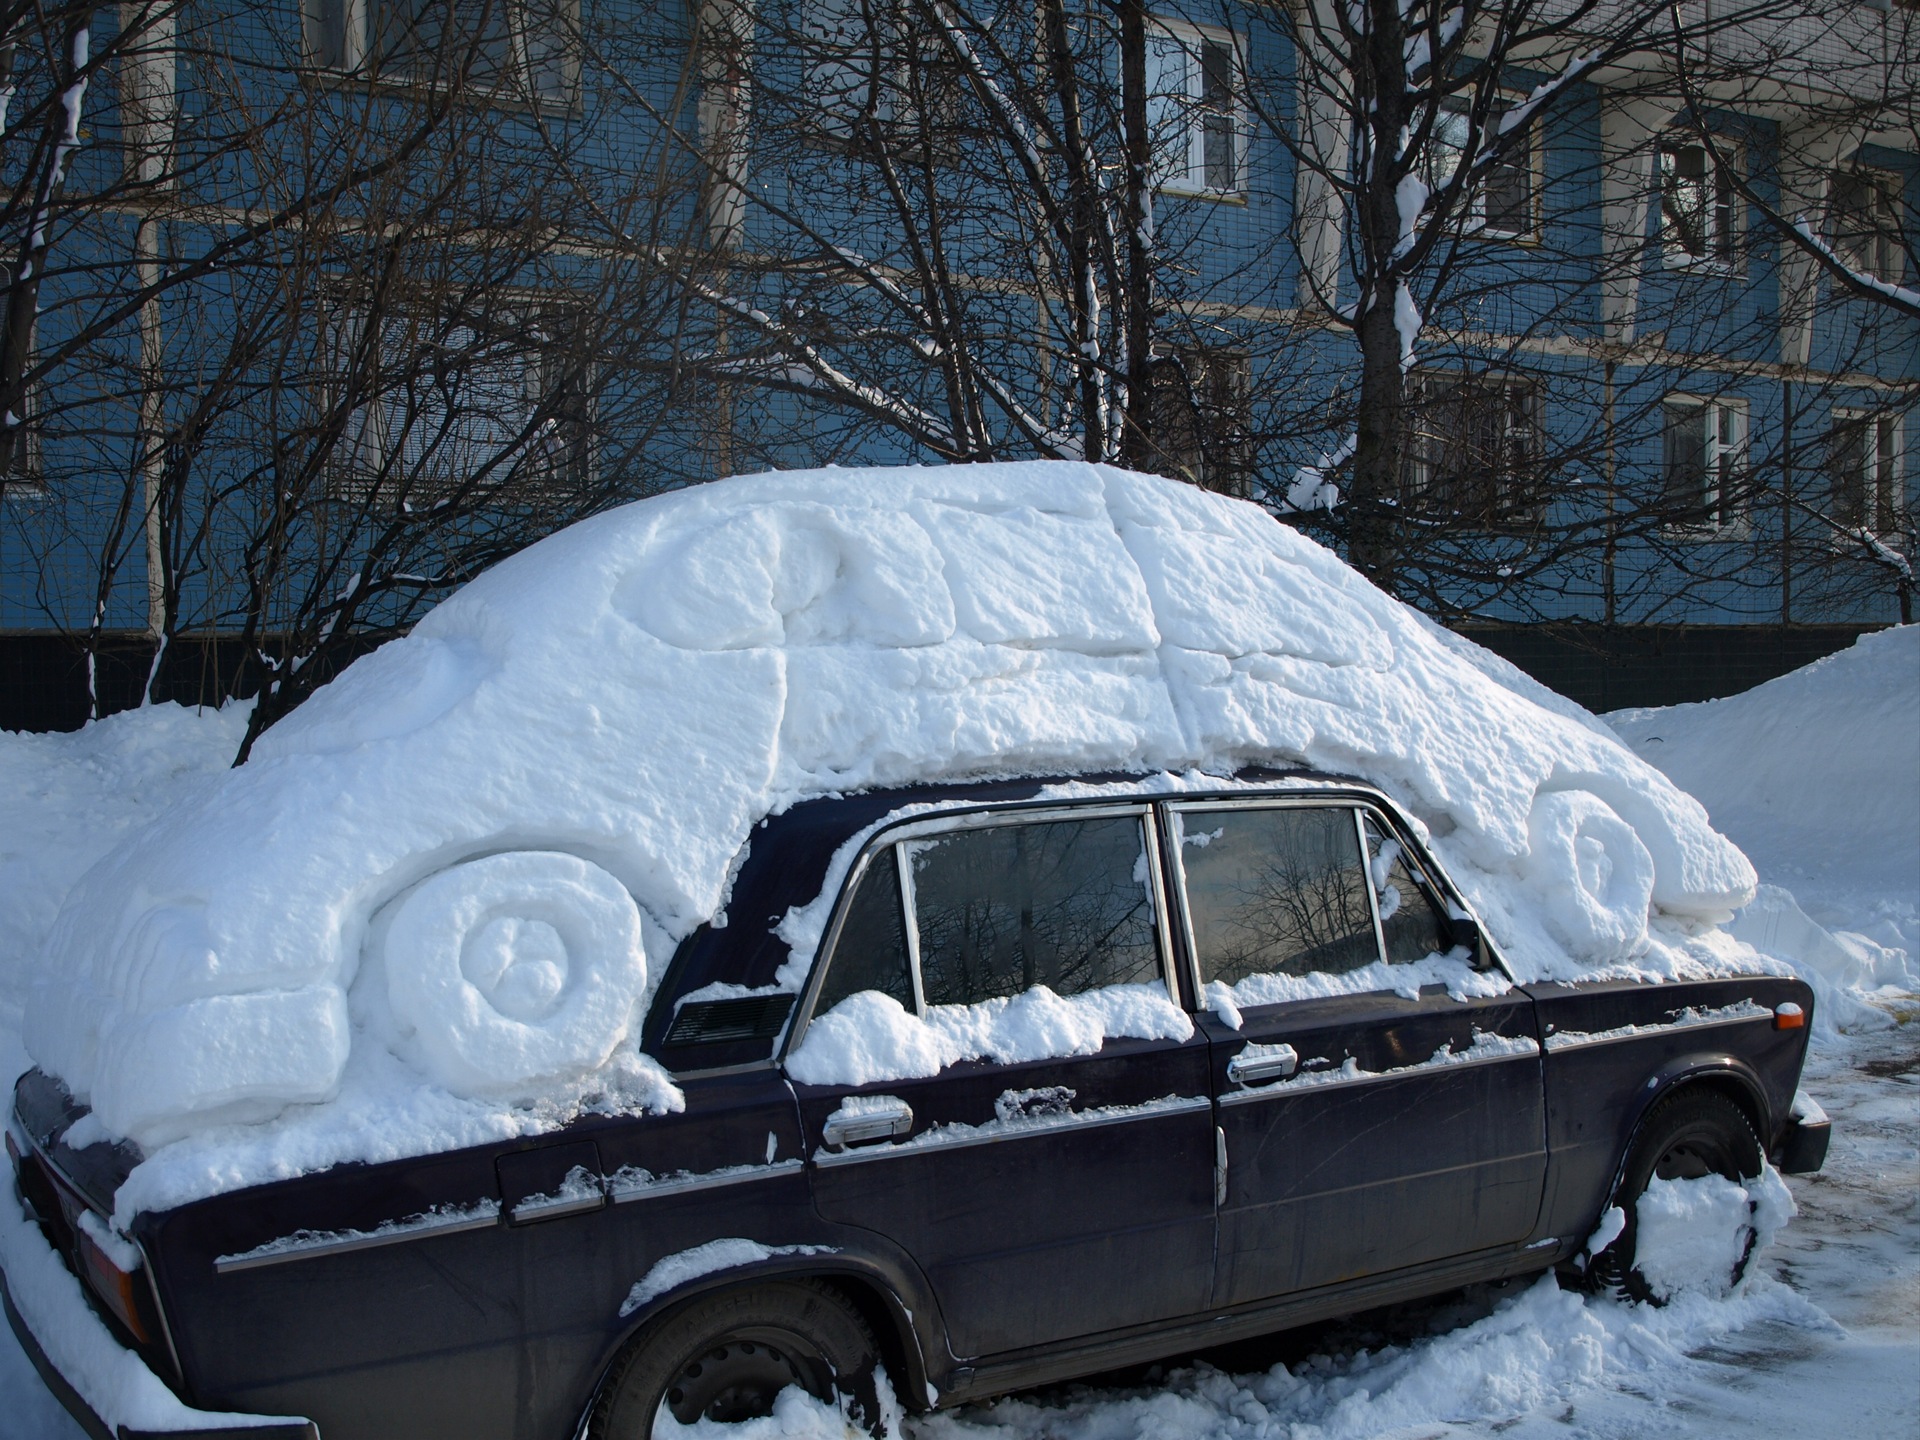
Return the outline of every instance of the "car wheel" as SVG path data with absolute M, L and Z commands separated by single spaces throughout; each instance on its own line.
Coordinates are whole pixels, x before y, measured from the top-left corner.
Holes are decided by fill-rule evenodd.
M 1611 1204 L 1621 1210 L 1625 1223 L 1616 1237 L 1589 1260 L 1588 1277 L 1595 1287 L 1644 1303 L 1659 1305 L 1666 1302 L 1650 1285 L 1636 1262 L 1637 1204 L 1651 1180 L 1699 1179 L 1713 1173 L 1740 1184 L 1761 1175 L 1765 1153 L 1741 1107 L 1720 1092 L 1695 1087 L 1680 1091 L 1658 1105 L 1648 1117 L 1631 1152 Z M 1728 1280 L 1735 1285 L 1743 1277 L 1754 1250 L 1754 1231 L 1749 1227 L 1747 1239 Z
M 804 1280 L 769 1284 L 698 1299 L 643 1329 L 614 1362 L 593 1408 L 586 1434 L 589 1440 L 652 1440 L 656 1418 L 686 1424 L 701 1420 L 734 1423 L 772 1414 L 776 1396 L 793 1385 L 821 1400 L 843 1405 L 850 1417 L 876 1435 L 884 1434 L 876 1382 L 877 1346 L 863 1318 L 830 1285 Z

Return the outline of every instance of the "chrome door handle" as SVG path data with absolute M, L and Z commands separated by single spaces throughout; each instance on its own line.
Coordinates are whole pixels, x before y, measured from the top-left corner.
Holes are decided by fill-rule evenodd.
M 883 1096 L 851 1102 L 846 1101 L 825 1119 L 822 1134 L 824 1145 L 831 1150 L 863 1142 L 889 1138 L 909 1133 L 913 1123 L 913 1113 L 909 1105 L 897 1098 Z
M 1228 1061 L 1227 1077 L 1236 1084 L 1249 1085 L 1285 1078 L 1294 1074 L 1298 1066 L 1298 1054 L 1291 1045 L 1262 1045 L 1250 1044 Z

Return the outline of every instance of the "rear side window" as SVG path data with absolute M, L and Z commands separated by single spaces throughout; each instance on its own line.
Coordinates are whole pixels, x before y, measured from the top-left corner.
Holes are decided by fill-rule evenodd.
M 1109 985 L 1157 982 L 1161 975 L 1143 822 L 1136 815 L 1009 825 L 957 831 L 904 842 L 916 921 L 924 998 L 928 1005 L 960 1005 L 1019 994 L 1039 984 L 1065 996 Z
M 888 846 L 871 859 L 851 899 L 816 1006 L 817 1013 L 824 1013 L 852 994 L 872 990 L 889 995 L 911 1012 L 915 1006 L 895 847 Z
M 1237 808 L 1177 811 L 1189 918 L 1202 982 L 1220 981 L 1230 985 L 1257 973 L 1303 976 L 1313 973 L 1345 973 L 1380 960 L 1369 896 L 1369 875 L 1354 809 L 1347 808 Z
M 1372 816 L 1364 817 L 1371 877 L 1376 892 L 1387 959 L 1390 963 L 1412 963 L 1449 950 L 1452 943 L 1446 926 L 1426 887 L 1415 880 L 1403 843 L 1384 830 Z

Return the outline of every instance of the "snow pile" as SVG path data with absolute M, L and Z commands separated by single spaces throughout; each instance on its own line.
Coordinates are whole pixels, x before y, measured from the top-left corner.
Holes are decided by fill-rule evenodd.
M 1766 1164 L 1761 1176 L 1742 1184 L 1713 1173 L 1696 1179 L 1651 1179 L 1636 1204 L 1635 1262 L 1653 1295 L 1666 1302 L 1690 1293 L 1721 1299 L 1732 1291 L 1735 1271 L 1751 1254 L 1765 1249 L 1776 1232 L 1797 1212 L 1793 1197 L 1776 1170 Z
M 0 794 L 5 796 L 5 824 L 0 826 L 0 1012 L 17 1014 L 49 930 L 73 881 L 112 848 L 197 787 L 211 784 L 229 768 L 244 733 L 250 706 L 242 703 L 217 711 L 163 704 L 111 716 L 72 733 L 41 734 L 0 732 Z
M 1615 713 L 1607 721 L 1633 749 L 1706 805 L 1717 825 L 1752 857 L 1767 882 L 1731 926 L 1733 935 L 1766 953 L 1788 959 L 1817 991 L 1816 1027 L 1829 1038 L 1834 1027 L 1887 1022 L 1863 999 L 1878 988 L 1920 989 L 1912 958 L 1920 949 L 1920 626 L 1909 625 L 1865 636 L 1848 649 L 1737 696 L 1698 704 Z
M 93 1105 L 99 1126 L 149 1147 L 147 1196 L 172 1200 L 366 1154 L 431 1150 L 558 1122 L 586 1105 L 672 1104 L 671 1088 L 631 1048 L 632 1025 L 675 942 L 722 906 L 730 865 L 756 820 L 808 796 L 987 773 L 1227 772 L 1246 763 L 1305 763 L 1378 781 L 1416 815 L 1524 977 L 1568 976 L 1602 966 L 1653 977 L 1752 967 L 1753 954 L 1710 927 L 1752 895 L 1753 870 L 1694 802 L 1597 724 L 1450 638 L 1260 509 L 1178 484 L 1092 465 L 1032 464 L 758 475 L 651 499 L 579 524 L 501 564 L 438 607 L 410 636 L 361 660 L 260 741 L 249 764 L 188 796 L 81 879 L 53 928 L 25 1024 L 33 1057 Z M 576 919 L 536 910 L 511 854 L 570 858 Z M 453 926 L 433 955 L 395 948 Z
M 1016 996 L 967 1005 L 932 1005 L 924 1019 L 905 1010 L 895 998 L 872 990 L 851 995 L 810 1025 L 800 1047 L 788 1058 L 787 1073 L 803 1083 L 857 1086 L 884 1080 L 930 1077 L 949 1065 L 981 1058 L 1009 1065 L 1056 1056 L 1095 1054 L 1108 1037 L 1185 1040 L 1194 1032 L 1191 1018 L 1171 1001 L 1165 986 L 1154 984 L 1115 985 L 1063 998 L 1042 984 Z

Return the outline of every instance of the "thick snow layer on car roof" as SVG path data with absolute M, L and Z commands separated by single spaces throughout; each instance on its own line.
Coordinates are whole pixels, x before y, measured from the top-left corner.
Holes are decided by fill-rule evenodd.
M 585 1105 L 672 1104 L 671 1085 L 632 1047 L 640 1008 L 677 940 L 722 907 L 731 864 L 756 820 L 808 796 L 935 779 L 1106 771 L 1224 773 L 1246 764 L 1307 764 L 1376 781 L 1417 816 L 1524 978 L 1611 970 L 1653 977 L 1750 964 L 1755 956 L 1710 927 L 1752 893 L 1754 871 L 1690 799 L 1587 716 L 1388 598 L 1316 544 L 1252 506 L 1164 480 L 1074 463 L 790 472 L 735 479 L 637 503 L 566 529 L 468 584 L 404 638 L 360 661 L 261 739 L 251 760 L 124 842 L 77 884 L 54 927 L 25 1028 L 33 1057 L 93 1105 L 98 1132 L 129 1136 L 201 1175 L 148 1191 L 155 1202 L 359 1156 L 431 1150 L 553 1124 Z

